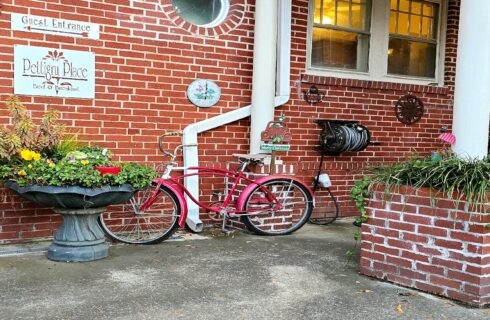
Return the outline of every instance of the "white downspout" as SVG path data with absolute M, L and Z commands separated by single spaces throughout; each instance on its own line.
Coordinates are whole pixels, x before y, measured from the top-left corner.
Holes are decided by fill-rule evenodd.
M 250 129 L 250 153 L 255 154 L 260 153 L 261 132 L 274 117 L 274 101 L 275 95 L 277 58 L 278 28 L 278 0 L 257 0 L 255 3 L 256 10 L 255 15 L 254 40 L 253 65 L 252 94 Z
M 276 74 L 277 72 L 276 89 L 276 95 L 274 98 L 274 106 L 277 107 L 283 105 L 289 100 L 290 94 L 290 61 L 291 39 L 291 16 L 292 0 L 279 0 L 279 7 L 278 28 Z M 250 105 L 190 125 L 183 129 L 183 147 L 184 167 L 186 168 L 198 165 L 198 147 L 197 134 L 246 118 L 251 115 L 251 105 Z M 199 206 L 186 197 L 188 208 L 188 214 L 186 222 L 190 229 L 196 232 L 200 232 L 203 228 L 203 224 L 199 217 Z M 199 199 L 199 183 L 197 175 L 185 179 L 184 183 L 186 187 L 195 198 Z M 185 169 L 186 174 L 193 171 Z M 270 32 L 268 29 L 263 32 Z

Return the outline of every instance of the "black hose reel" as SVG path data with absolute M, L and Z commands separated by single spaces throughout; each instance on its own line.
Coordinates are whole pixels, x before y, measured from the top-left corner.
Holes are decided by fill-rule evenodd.
M 318 119 L 316 122 L 323 127 L 319 138 L 320 146 L 315 149 L 320 151 L 325 155 L 338 155 L 345 152 L 358 152 L 364 150 L 369 144 L 375 144 L 371 142 L 371 137 L 369 129 L 355 121 L 333 120 L 328 120 Z
M 334 120 L 317 119 L 316 123 L 323 127 L 319 138 L 320 146 L 314 148 L 322 153 L 314 184 L 313 192 L 317 190 L 319 186 L 326 187 L 330 187 L 330 182 L 327 174 L 321 175 L 321 172 L 325 155 L 335 156 L 345 152 L 358 152 L 366 149 L 368 145 L 380 145 L 380 142 L 371 142 L 371 135 L 367 127 L 360 124 L 356 121 Z M 324 180 L 329 182 L 326 183 L 322 183 L 322 176 L 326 176 Z

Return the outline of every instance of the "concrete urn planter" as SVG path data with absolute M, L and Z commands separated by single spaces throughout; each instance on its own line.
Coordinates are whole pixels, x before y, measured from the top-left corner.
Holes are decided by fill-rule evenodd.
M 63 187 L 45 186 L 36 185 L 24 187 L 18 186 L 15 182 L 9 181 L 4 185 L 18 194 L 22 197 L 43 206 L 53 207 L 54 212 L 63 215 L 63 224 L 55 231 L 53 242 L 48 249 L 48 259 L 56 261 L 76 262 L 91 261 L 107 257 L 109 246 L 105 241 L 104 233 L 98 222 L 98 218 L 104 211 L 106 206 L 126 202 L 136 190 L 131 185 L 113 186 L 107 186 L 100 188 Z
M 368 221 L 362 224 L 360 269 L 362 274 L 377 278 L 481 307 L 490 305 L 490 230 L 487 226 L 490 222 L 490 197 L 480 208 L 475 208 L 463 200 L 459 201 L 448 200 L 445 195 L 423 188 L 418 190 L 410 187 L 403 187 L 386 194 L 383 186 L 374 191 L 367 207 Z M 458 199 L 459 195 L 455 194 L 453 199 Z

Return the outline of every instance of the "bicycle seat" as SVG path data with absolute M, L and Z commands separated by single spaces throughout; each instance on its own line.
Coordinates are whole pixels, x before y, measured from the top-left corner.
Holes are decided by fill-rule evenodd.
M 253 164 L 263 164 L 264 160 L 268 155 L 266 154 L 233 154 L 233 156 L 238 158 L 238 159 L 241 163 L 245 162 Z

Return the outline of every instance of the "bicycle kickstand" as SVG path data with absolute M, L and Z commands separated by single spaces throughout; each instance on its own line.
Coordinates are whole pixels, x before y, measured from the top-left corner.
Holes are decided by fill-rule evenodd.
M 228 215 L 226 212 L 224 215 L 223 213 L 223 217 L 222 230 L 223 232 L 228 235 L 236 231 L 236 230 L 232 228 L 228 228 L 226 225 L 226 224 L 228 220 Z

